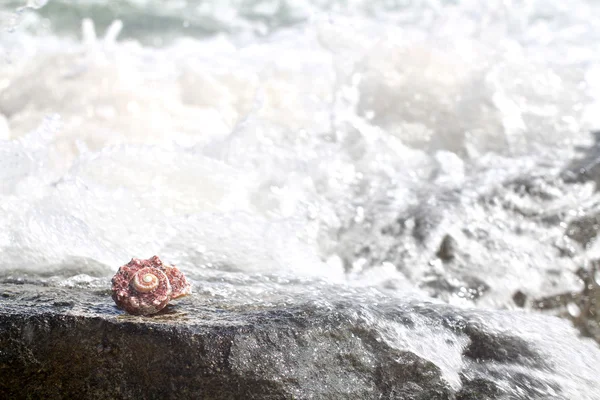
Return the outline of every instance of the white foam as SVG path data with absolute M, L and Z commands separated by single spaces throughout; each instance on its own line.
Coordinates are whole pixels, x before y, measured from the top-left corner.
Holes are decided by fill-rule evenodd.
M 123 26 L 120 20 L 109 26 L 100 41 L 91 20 L 83 20 L 81 43 L 53 34 L 27 33 L 24 28 L 0 40 L 13 64 L 0 67 L 0 126 L 2 161 L 3 231 L 0 243 L 16 257 L 6 262 L 36 270 L 31 258 L 55 262 L 72 257 L 95 259 L 102 265 L 161 252 L 189 265 L 226 265 L 231 269 L 277 272 L 317 275 L 339 280 L 343 266 L 349 280 L 406 288 L 406 283 L 421 284 L 432 270 L 430 262 L 443 235 L 450 232 L 461 241 L 462 250 L 472 254 L 470 274 L 495 276 L 490 303 L 507 302 L 510 291 L 524 279 L 523 261 L 534 273 L 526 282 L 532 292 L 542 292 L 557 283 L 548 279 L 554 239 L 562 233 L 535 223 L 521 224 L 510 211 L 477 202 L 484 193 L 501 202 L 514 202 L 521 208 L 566 207 L 591 195 L 583 191 L 566 203 L 525 199 L 497 188 L 497 183 L 540 168 L 552 175 L 561 165 L 548 163 L 548 158 L 572 156 L 571 145 L 590 141 L 582 132 L 594 124 L 595 56 L 578 43 L 594 28 L 576 9 L 552 21 L 540 22 L 536 18 L 546 5 L 507 12 L 501 4 L 482 5 L 467 1 L 458 5 L 412 6 L 383 13 L 384 2 L 360 3 L 361 12 L 338 6 L 338 12 L 319 13 L 323 5 L 308 2 L 290 11 L 302 24 L 272 31 L 263 38 L 249 34 L 254 29 L 266 34 L 250 17 L 279 18 L 278 13 L 257 4 L 243 15 L 229 2 L 210 4 L 190 13 L 189 28 L 196 12 L 235 32 L 197 40 L 183 35 L 161 47 L 142 46 L 135 40 L 116 41 Z M 408 218 L 402 235 L 381 234 L 399 215 L 424 214 L 421 222 Z M 42 138 L 32 134 L 49 113 L 60 113 L 60 127 L 38 129 L 53 134 Z M 153 0 L 145 2 L 151 15 L 180 15 L 179 7 L 159 9 Z M 425 243 L 417 242 L 408 232 L 423 221 L 429 226 Z M 490 234 L 485 244 L 464 231 L 476 227 Z M 261 249 L 261 235 L 274 235 L 269 246 Z M 572 279 L 565 277 L 555 290 L 572 287 Z M 564 47 L 576 54 L 570 61 L 561 56 Z M 563 260 L 565 271 L 572 271 L 577 261 Z M 363 12 L 370 6 L 374 19 Z M 529 232 L 523 239 L 514 231 Z M 567 30 L 574 23 L 580 30 Z

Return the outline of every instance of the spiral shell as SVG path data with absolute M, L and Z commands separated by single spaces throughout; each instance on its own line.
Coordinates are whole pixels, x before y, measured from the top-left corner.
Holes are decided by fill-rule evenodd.
M 159 276 L 149 268 L 143 268 L 135 274 L 131 282 L 131 284 L 137 292 L 146 293 L 154 291 L 160 283 L 160 278 L 164 278 L 158 274 Z
M 191 286 L 181 271 L 173 266 L 164 266 L 159 257 L 155 256 L 147 260 L 133 259 L 127 264 L 121 267 L 112 279 L 112 296 L 118 307 L 131 314 L 138 315 L 147 315 L 156 313 L 163 309 L 172 298 L 178 298 L 191 293 Z

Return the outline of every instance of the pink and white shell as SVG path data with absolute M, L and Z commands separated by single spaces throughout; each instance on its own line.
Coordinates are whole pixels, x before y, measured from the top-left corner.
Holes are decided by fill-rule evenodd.
M 147 260 L 133 258 L 128 264 L 121 266 L 112 279 L 112 297 L 119 308 L 132 315 L 148 315 L 157 313 L 165 307 L 171 299 L 191 294 L 191 286 L 181 271 L 177 267 L 164 265 L 156 255 Z

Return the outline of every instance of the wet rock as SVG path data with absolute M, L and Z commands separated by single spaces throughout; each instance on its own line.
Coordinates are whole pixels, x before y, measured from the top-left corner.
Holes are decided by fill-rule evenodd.
M 525 306 L 527 299 L 527 295 L 521 291 L 519 290 L 515 292 L 513 296 L 513 300 L 516 306 L 521 307 L 521 308 Z
M 424 280 L 420 287 L 425 290 L 430 296 L 447 300 L 451 296 L 457 296 L 457 297 L 475 301 L 488 291 L 490 287 L 487 283 L 475 276 L 465 276 L 461 278 L 445 274 L 433 273 Z
M 443 238 L 439 248 L 436 254 L 438 258 L 439 258 L 443 261 L 450 261 L 454 259 L 456 255 L 457 243 L 455 239 L 451 235 L 446 234 Z
M 589 147 L 583 147 L 579 149 L 581 152 L 581 157 L 571 162 L 562 173 L 562 177 L 565 182 L 572 183 L 578 183 L 592 181 L 596 184 L 596 188 L 598 188 L 600 183 L 600 131 L 595 131 L 590 133 L 594 138 L 594 144 Z
M 476 324 L 467 324 L 462 331 L 470 338 L 470 343 L 464 350 L 463 355 L 477 363 L 488 362 L 494 362 L 517 364 L 534 364 L 538 367 L 544 367 L 543 361 L 529 343 L 515 336 L 509 334 L 497 335 Z
M 456 400 L 491 400 L 496 399 L 500 396 L 501 392 L 497 385 L 489 381 L 477 379 L 472 380 L 464 379 L 463 387 L 457 395 Z
M 263 399 L 313 398 L 324 399 L 528 399 L 593 399 L 592 394 L 600 391 L 599 382 L 586 380 L 595 373 L 589 366 L 600 359 L 600 350 L 579 342 L 558 319 L 469 310 L 409 299 L 399 302 L 389 298 L 372 307 L 342 296 L 333 302 L 298 301 L 295 305 L 270 306 L 218 304 L 196 294 L 150 318 L 126 315 L 114 307 L 108 291 L 92 291 L 23 285 L 0 284 L 0 291 L 11 295 L 0 300 L 0 398 L 173 399 Z M 534 338 L 544 337 L 553 343 L 564 341 L 566 336 L 571 352 L 585 352 L 588 364 L 565 366 L 557 362 L 554 346 L 545 346 Z M 507 318 L 515 322 L 515 328 L 503 330 Z M 69 308 L 57 307 L 57 303 L 69 304 Z M 564 386 L 571 381 L 575 388 Z
M 578 292 L 563 293 L 538 299 L 533 302 L 534 308 L 540 310 L 546 310 L 564 318 L 571 320 L 576 327 L 580 330 L 582 334 L 593 338 L 600 344 L 600 260 L 595 260 L 586 268 L 579 269 L 577 273 L 582 282 L 582 290 Z
M 573 240 L 579 243 L 583 246 L 588 246 L 597 236 L 600 229 L 600 213 L 593 213 L 595 214 L 585 215 L 573 220 L 568 225 L 566 231 L 566 235 Z

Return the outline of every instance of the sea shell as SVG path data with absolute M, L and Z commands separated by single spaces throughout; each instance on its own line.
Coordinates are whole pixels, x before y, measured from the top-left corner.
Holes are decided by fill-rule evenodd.
M 157 313 L 167 305 L 171 299 L 191 294 L 191 286 L 181 271 L 177 267 L 164 265 L 156 255 L 151 258 L 146 260 L 133 258 L 128 264 L 121 266 L 112 279 L 112 296 L 118 307 L 131 314 L 138 315 L 147 315 Z

